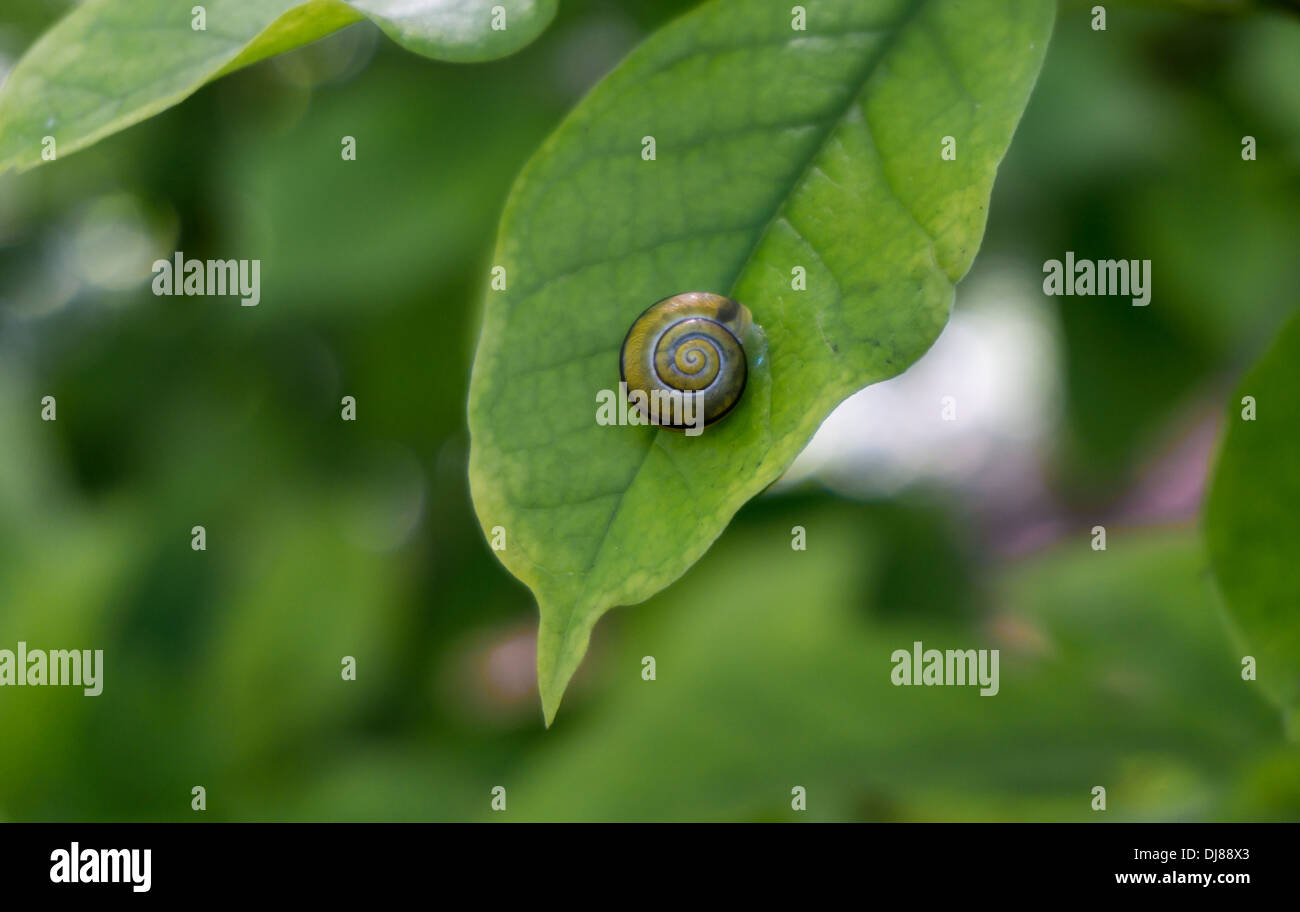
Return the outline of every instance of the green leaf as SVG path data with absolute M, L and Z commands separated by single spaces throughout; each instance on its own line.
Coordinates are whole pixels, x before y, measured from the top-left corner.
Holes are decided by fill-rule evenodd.
M 806 31 L 793 30 L 789 4 L 713 0 L 654 35 L 586 98 L 525 168 L 506 206 L 495 263 L 506 268 L 507 291 L 489 292 L 470 394 L 471 486 L 482 525 L 507 529 L 506 566 L 533 589 L 541 609 L 537 671 L 548 723 L 600 617 L 611 606 L 641 602 L 685 572 L 704 552 L 740 506 L 781 474 L 833 407 L 857 389 L 901 372 L 928 348 L 946 322 L 955 284 L 967 270 L 980 244 L 992 182 L 1038 72 L 1055 13 L 1048 0 L 827 0 L 807 6 Z M 689 289 L 729 294 L 749 307 L 762 330 L 746 340 L 750 384 L 732 415 L 697 438 L 644 427 L 600 427 L 595 422 L 596 392 L 618 387 L 618 350 L 631 321 L 652 302 Z M 939 157 L 944 136 L 956 138 L 956 161 Z M 795 266 L 807 269 L 807 291 L 791 290 Z M 646 136 L 656 140 L 656 159 L 641 157 Z
M 287 12 L 268 26 L 233 60 L 227 64 L 212 78 L 217 78 L 252 64 L 311 42 L 365 18 L 348 4 L 339 0 L 307 0 Z
M 351 4 L 377 23 L 391 38 L 410 50 L 437 59 L 459 62 L 480 62 L 512 54 L 533 41 L 551 21 L 557 11 L 557 0 L 348 0 Z
M 0 173 L 13 166 L 23 170 L 42 163 L 46 136 L 53 137 L 56 156 L 64 156 L 175 105 L 213 79 L 270 56 L 310 42 L 370 15 L 385 31 L 410 50 L 439 59 L 455 61 L 485 60 L 513 52 L 535 38 L 555 14 L 555 0 L 501 0 L 489 5 L 476 0 L 404 2 L 399 16 L 395 3 L 379 0 L 351 4 L 336 0 L 206 0 L 204 30 L 193 29 L 192 4 L 161 0 L 88 0 L 70 12 L 34 44 L 13 69 L 0 92 Z M 492 5 L 505 8 L 505 30 L 493 29 Z
M 1283 328 L 1270 349 L 1247 374 L 1229 406 L 1226 435 L 1206 504 L 1205 527 L 1213 568 L 1232 620 L 1257 662 L 1259 684 L 1278 701 L 1288 715 L 1292 737 L 1300 737 L 1300 577 L 1296 571 L 1296 556 L 1300 547 L 1300 318 L 1297 314 Z M 1254 420 L 1246 420 L 1248 404 L 1245 397 L 1253 399 Z

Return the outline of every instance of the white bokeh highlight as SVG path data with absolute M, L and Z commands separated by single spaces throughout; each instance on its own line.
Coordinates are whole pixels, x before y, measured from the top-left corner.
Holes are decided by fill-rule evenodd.
M 1043 302 L 1040 290 L 1021 264 L 993 263 L 960 287 L 958 306 L 934 346 L 904 374 L 863 389 L 842 403 L 829 417 L 777 486 L 790 487 L 812 478 L 843 493 L 865 496 L 890 494 L 915 484 L 931 481 L 987 495 L 1022 490 L 1039 476 L 1045 450 L 1059 424 L 1062 406 L 1061 349 L 1054 308 Z M 956 399 L 956 420 L 942 420 L 943 401 L 948 395 Z

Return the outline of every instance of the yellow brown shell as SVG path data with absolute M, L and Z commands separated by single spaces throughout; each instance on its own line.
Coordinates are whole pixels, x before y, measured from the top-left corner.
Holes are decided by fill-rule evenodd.
M 635 391 L 702 392 L 703 425 L 713 424 L 733 410 L 746 386 L 748 365 L 742 343 L 753 318 L 747 308 L 738 302 L 721 295 L 703 292 L 687 292 L 663 299 L 649 307 L 631 324 L 620 353 L 620 373 L 630 395 Z M 666 414 L 657 423 L 663 427 L 682 431 L 686 426 L 665 423 Z

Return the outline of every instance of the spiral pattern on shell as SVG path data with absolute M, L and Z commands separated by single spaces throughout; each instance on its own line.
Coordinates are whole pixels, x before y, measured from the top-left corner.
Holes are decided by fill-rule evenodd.
M 702 292 L 688 292 L 660 300 L 641 314 L 629 329 L 620 353 L 620 372 L 631 396 L 637 389 L 647 393 L 698 393 L 703 410 L 703 425 L 716 423 L 734 408 L 745 388 L 748 368 L 742 343 L 752 319 L 748 308 L 725 296 Z M 652 412 L 648 418 L 661 427 L 680 430 L 688 425 L 672 422 L 677 415 Z

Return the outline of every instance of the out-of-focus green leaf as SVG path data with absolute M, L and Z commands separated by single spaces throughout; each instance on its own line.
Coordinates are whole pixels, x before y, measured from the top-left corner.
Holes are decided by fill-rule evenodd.
M 1293 736 L 1300 737 L 1300 581 L 1295 562 L 1300 548 L 1300 319 L 1297 315 L 1286 324 L 1269 350 L 1243 379 L 1229 406 L 1227 432 L 1206 505 L 1205 528 L 1214 570 L 1233 621 L 1245 637 L 1245 646 L 1256 659 L 1259 684 L 1276 697 L 1288 714 Z
M 946 321 L 954 290 L 979 248 L 992 181 L 1038 72 L 1052 24 L 1055 5 L 1037 0 L 824 0 L 807 8 L 806 31 L 794 30 L 789 5 L 748 0 L 714 0 L 657 33 L 590 94 L 524 170 L 506 207 L 496 261 L 507 270 L 508 290 L 489 293 L 470 394 L 471 480 L 481 524 L 506 528 L 509 544 L 498 556 L 532 589 L 540 605 L 538 672 L 545 718 L 551 721 L 598 618 L 612 606 L 641 602 L 681 575 L 702 555 L 739 507 L 783 472 L 832 408 L 855 390 L 904 370 L 929 347 Z M 746 340 L 750 384 L 733 413 L 697 438 L 646 427 L 601 427 L 595 421 L 596 393 L 619 385 L 619 347 L 634 318 L 654 301 L 690 289 L 729 294 L 749 307 L 762 330 Z M 792 291 L 792 268 L 807 269 L 807 291 Z M 944 136 L 956 138 L 956 160 L 941 158 Z M 645 136 L 655 140 L 655 159 L 643 158 Z
M 282 15 L 257 36 L 239 55 L 216 74 L 216 78 L 275 55 L 308 43 L 362 19 L 361 15 L 347 3 L 339 0 L 306 0 Z
M 12 70 L 0 91 L 0 172 L 10 167 L 29 168 L 44 161 L 46 135 L 54 139 L 54 156 L 65 156 L 180 102 L 245 54 L 249 61 L 314 39 L 361 16 L 337 0 L 215 0 L 205 2 L 205 29 L 195 30 L 191 5 L 160 0 L 89 0 L 74 9 L 36 42 Z
M 201 30 L 193 5 L 162 0 L 88 0 L 64 17 L 29 49 L 0 88 L 0 172 L 12 167 L 25 169 L 71 153 L 179 103 L 209 81 L 234 70 L 314 40 L 369 16 L 406 48 L 437 59 L 460 61 L 485 60 L 511 53 L 533 40 L 555 15 L 555 0 L 519 0 L 395 3 L 377 0 L 351 4 L 342 0 L 206 0 Z
M 555 15 L 558 0 L 347 0 L 351 5 L 362 11 L 396 41 L 412 51 L 438 59 L 459 62 L 486 61 L 511 54 L 532 42 L 545 28 Z

